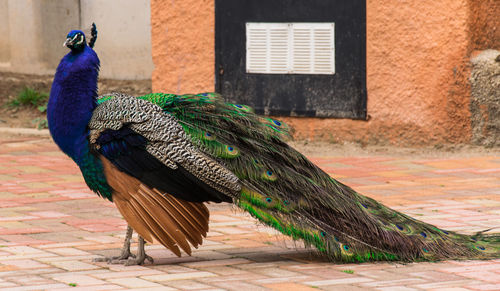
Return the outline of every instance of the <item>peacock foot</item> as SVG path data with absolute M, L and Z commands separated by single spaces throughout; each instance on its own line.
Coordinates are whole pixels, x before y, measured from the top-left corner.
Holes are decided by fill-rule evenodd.
M 132 254 L 130 250 L 131 239 L 133 231 L 131 227 L 128 225 L 124 244 L 120 256 L 102 257 L 93 259 L 94 262 L 106 262 L 109 264 L 123 264 L 127 266 L 132 265 L 139 265 L 143 264 L 145 260 L 149 260 L 152 264 L 155 261 L 145 253 L 144 247 L 145 243 L 143 238 L 139 236 L 139 243 L 137 255 Z
M 125 263 L 126 266 L 135 265 L 142 265 L 147 259 L 152 265 L 154 262 L 153 258 L 146 254 L 145 252 L 144 245 L 145 247 L 145 242 L 143 238 L 139 236 L 139 243 L 137 253 L 137 255 L 132 258 L 128 258 L 128 259 Z
M 119 256 L 110 256 L 95 258 L 92 260 L 95 262 L 106 262 L 110 264 L 126 264 L 126 262 L 130 259 L 134 259 L 137 257 L 134 255 L 135 254 L 122 252 Z

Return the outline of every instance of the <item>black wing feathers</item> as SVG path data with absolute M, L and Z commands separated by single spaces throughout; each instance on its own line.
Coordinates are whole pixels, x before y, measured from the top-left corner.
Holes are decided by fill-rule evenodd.
M 101 133 L 96 143 L 100 147 L 97 151 L 109 160 L 120 170 L 140 180 L 148 186 L 170 194 L 177 198 L 192 202 L 204 202 L 208 201 L 217 202 L 232 202 L 231 198 L 208 186 L 179 165 L 177 169 L 172 169 L 166 166 L 146 151 L 147 140 L 142 136 L 127 127 L 124 127 L 119 130 L 112 130 L 108 129 Z

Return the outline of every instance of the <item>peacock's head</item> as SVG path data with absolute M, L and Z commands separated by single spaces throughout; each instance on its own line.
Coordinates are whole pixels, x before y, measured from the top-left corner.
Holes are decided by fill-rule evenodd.
M 85 40 L 85 36 L 83 32 L 79 30 L 73 30 L 68 33 L 67 38 L 64 43 L 63 45 L 66 46 L 75 52 L 82 51 L 85 47 L 87 45 Z
M 73 30 L 68 33 L 67 38 L 63 45 L 68 47 L 69 48 L 74 52 L 78 52 L 83 50 L 87 44 L 86 43 L 85 39 L 85 34 L 80 30 Z M 97 29 L 95 23 L 92 23 L 91 29 L 90 34 L 91 32 L 91 38 L 88 44 L 91 48 L 93 48 L 97 38 Z

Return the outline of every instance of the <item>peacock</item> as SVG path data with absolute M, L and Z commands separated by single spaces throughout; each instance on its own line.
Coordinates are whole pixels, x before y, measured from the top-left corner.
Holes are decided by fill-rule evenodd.
M 64 44 L 71 51 L 62 58 L 55 74 L 47 110 L 49 129 L 55 143 L 78 165 L 89 188 L 103 198 L 113 202 L 128 224 L 123 250 L 119 256 L 101 260 L 131 264 L 142 264 L 147 260 L 154 261 L 144 251 L 145 242 L 158 242 L 180 257 L 181 250 L 190 255 L 192 247 L 196 248 L 201 245 L 208 232 L 209 213 L 206 203 L 230 202 L 249 213 L 259 221 L 294 239 L 316 248 L 318 253 L 333 261 L 360 262 L 383 260 L 413 261 L 451 259 L 487 259 L 500 257 L 500 236 L 483 234 L 466 235 L 444 230 L 395 211 L 335 180 L 286 143 L 291 137 L 291 128 L 279 120 L 255 114 L 251 107 L 241 104 L 226 103 L 218 93 L 187 94 L 183 95 L 155 93 L 137 97 L 114 93 L 98 96 L 97 85 L 100 62 L 93 48 L 97 37 L 97 31 L 94 24 L 88 45 L 85 34 L 79 30 L 70 31 Z M 130 240 L 133 230 L 139 234 L 137 257 L 130 252 Z

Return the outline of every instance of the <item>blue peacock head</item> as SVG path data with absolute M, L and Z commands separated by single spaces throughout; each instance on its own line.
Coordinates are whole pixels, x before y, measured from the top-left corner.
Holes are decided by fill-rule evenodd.
M 87 45 L 85 40 L 85 36 L 83 32 L 79 30 L 73 30 L 68 33 L 67 38 L 65 41 L 63 45 L 66 46 L 72 50 L 72 51 L 77 52 L 82 51 L 85 47 Z
M 73 30 L 68 33 L 67 38 L 64 43 L 63 45 L 68 47 L 69 48 L 74 52 L 78 52 L 83 50 L 87 44 L 85 34 L 80 30 Z M 93 22 L 92 24 L 91 33 L 91 38 L 89 42 L 89 46 L 92 48 L 94 45 L 97 38 L 97 31 L 96 26 Z

